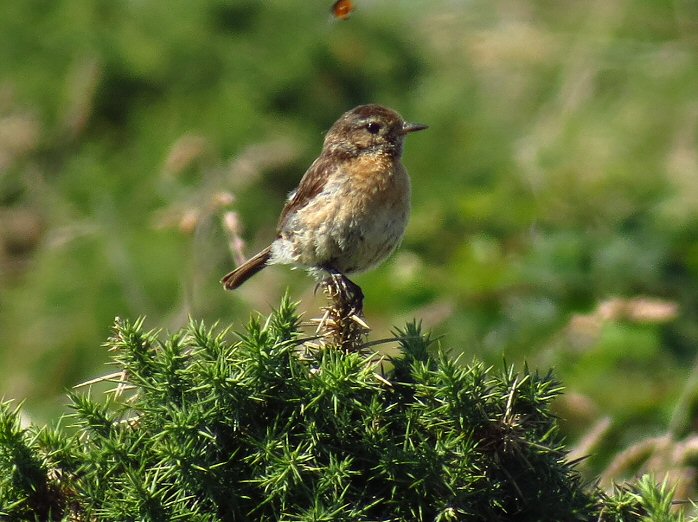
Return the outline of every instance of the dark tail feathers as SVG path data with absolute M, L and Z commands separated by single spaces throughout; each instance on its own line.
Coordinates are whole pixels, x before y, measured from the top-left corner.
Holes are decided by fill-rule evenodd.
M 264 268 L 271 257 L 271 245 L 251 258 L 234 270 L 226 275 L 221 281 L 221 282 L 226 290 L 233 290 L 237 288 L 251 277 Z

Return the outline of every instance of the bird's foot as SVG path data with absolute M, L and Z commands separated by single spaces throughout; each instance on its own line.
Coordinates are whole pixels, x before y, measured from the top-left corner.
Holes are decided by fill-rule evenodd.
M 329 278 L 325 279 L 322 283 L 330 297 L 335 301 L 337 308 L 341 311 L 343 316 L 348 317 L 355 315 L 356 316 L 363 317 L 363 307 L 364 295 L 361 287 L 352 281 L 343 274 L 334 270 L 329 271 Z
M 370 328 L 363 318 L 363 303 L 364 295 L 360 287 L 341 273 L 335 270 L 327 270 L 328 276 L 319 284 L 333 303 L 326 310 L 324 325 L 327 331 L 336 344 L 348 351 L 356 351 L 360 349 L 363 343 L 364 337 Z

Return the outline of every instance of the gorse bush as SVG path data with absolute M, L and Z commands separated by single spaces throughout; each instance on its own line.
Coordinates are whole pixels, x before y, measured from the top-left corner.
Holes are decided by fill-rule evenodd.
M 58 428 L 21 428 L 18 410 L 5 403 L 0 414 L 0 516 L 10 520 L 379 520 L 383 521 L 426 520 L 680 520 L 669 513 L 671 494 L 646 480 L 608 497 L 584 482 L 565 457 L 564 447 L 549 405 L 562 389 L 553 376 L 510 367 L 488 368 L 478 361 L 466 364 L 451 358 L 415 322 L 394 333 L 401 353 L 392 359 L 345 351 L 339 346 L 312 347 L 302 333 L 294 305 L 287 299 L 265 320 L 254 318 L 233 342 L 227 330 L 217 331 L 197 322 L 163 339 L 155 332 L 143 332 L 141 321 L 117 320 L 107 344 L 119 371 L 108 377 L 117 387 L 98 400 L 87 393 L 71 393 L 73 413 Z

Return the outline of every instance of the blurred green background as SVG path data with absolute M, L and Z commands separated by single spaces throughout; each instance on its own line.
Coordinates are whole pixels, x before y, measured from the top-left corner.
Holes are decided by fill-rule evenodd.
M 581 466 L 608 479 L 642 471 L 671 472 L 686 494 L 693 492 L 698 442 L 698 371 L 695 366 L 698 326 L 698 6 L 697 0 L 552 1 L 548 0 L 359 0 L 349 21 L 332 20 L 329 1 L 154 0 L 24 0 L 0 5 L 0 396 L 26 401 L 26 410 L 35 422 L 44 422 L 62 412 L 65 387 L 108 372 L 103 342 L 115 317 L 146 316 L 149 327 L 176 330 L 190 317 L 240 327 L 254 309 L 266 313 L 288 286 L 308 318 L 316 317 L 323 302 L 305 273 L 278 266 L 265 271 L 235 293 L 224 293 L 217 281 L 242 255 L 249 256 L 271 241 L 282 202 L 319 151 L 324 133 L 341 113 L 360 103 L 377 102 L 396 108 L 408 120 L 430 124 L 430 130 L 408 138 L 404 160 L 413 178 L 413 214 L 404 243 L 396 255 L 375 272 L 355 277 L 366 293 L 366 315 L 376 340 L 415 316 L 442 338 L 443 345 L 494 364 L 525 362 L 543 371 L 552 366 L 569 391 L 558 407 L 576 455 L 593 454 Z

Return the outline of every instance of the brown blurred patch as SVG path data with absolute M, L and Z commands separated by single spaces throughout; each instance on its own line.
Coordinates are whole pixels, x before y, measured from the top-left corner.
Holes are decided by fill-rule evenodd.
M 692 434 L 682 440 L 676 440 L 669 433 L 655 437 L 649 437 L 639 441 L 617 455 L 603 472 L 600 478 L 600 486 L 610 489 L 612 484 L 628 478 L 649 474 L 659 479 L 665 478 L 669 484 L 675 491 L 674 497 L 678 500 L 684 500 L 689 498 L 695 490 L 696 482 L 696 470 L 693 464 L 698 456 L 698 435 Z
M 95 97 L 103 74 L 104 66 L 96 56 L 89 56 L 77 59 L 72 66 L 66 81 L 66 101 L 61 119 L 61 126 L 69 139 L 74 140 L 83 134 L 93 114 Z
M 167 154 L 163 167 L 163 175 L 175 177 L 196 165 L 198 161 L 205 157 L 211 149 L 209 141 L 205 137 L 189 133 L 182 136 L 172 144 Z
M 645 296 L 638 296 L 630 298 L 611 298 L 599 303 L 594 311 L 588 314 L 576 314 L 572 316 L 566 330 L 567 336 L 576 347 L 583 347 L 592 344 L 598 339 L 605 324 L 611 322 L 628 322 L 642 324 L 663 324 L 675 320 L 679 314 L 679 307 L 676 302 Z
M 7 276 L 12 277 L 17 275 L 26 267 L 30 253 L 34 250 L 40 241 L 44 230 L 44 223 L 36 212 L 27 208 L 0 208 L 0 276 Z
M 0 117 L 0 176 L 2 171 L 9 168 L 32 151 L 37 148 L 41 137 L 42 129 L 40 122 L 35 116 L 28 112 L 21 112 Z

